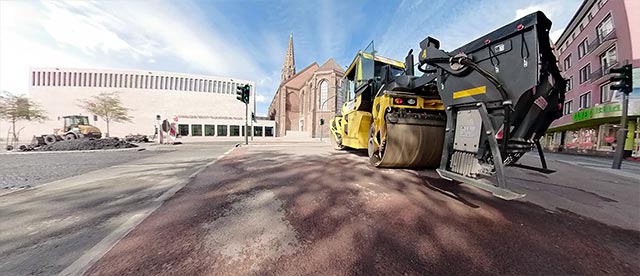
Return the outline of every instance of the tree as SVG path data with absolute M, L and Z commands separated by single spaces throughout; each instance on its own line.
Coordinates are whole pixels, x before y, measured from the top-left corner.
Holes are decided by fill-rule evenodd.
M 128 115 L 130 109 L 124 107 L 117 92 L 106 93 L 105 92 L 87 99 L 81 99 L 79 106 L 88 112 L 94 114 L 103 119 L 106 123 L 107 131 L 106 129 L 105 137 L 109 137 L 109 128 L 111 122 L 116 122 L 120 123 L 127 122 L 131 122 L 132 117 Z
M 16 126 L 17 122 L 25 120 L 28 121 L 35 121 L 33 120 L 41 121 L 46 119 L 45 113 L 37 103 L 23 95 L 15 95 L 4 90 L 0 96 L 0 119 L 6 120 L 11 124 L 13 135 L 13 141 L 18 141 L 18 136 L 16 130 Z

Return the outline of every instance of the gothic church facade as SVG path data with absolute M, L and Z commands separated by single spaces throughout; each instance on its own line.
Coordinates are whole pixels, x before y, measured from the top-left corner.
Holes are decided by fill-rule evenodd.
M 328 137 L 330 120 L 339 108 L 339 88 L 344 72 L 336 62 L 331 58 L 320 66 L 315 62 L 296 73 L 292 33 L 289 38 L 288 46 L 282 69 L 281 82 L 270 105 L 268 113 L 270 119 L 275 120 L 275 136 L 308 137 L 317 138 L 321 136 Z M 320 119 L 324 119 L 325 125 L 320 125 Z

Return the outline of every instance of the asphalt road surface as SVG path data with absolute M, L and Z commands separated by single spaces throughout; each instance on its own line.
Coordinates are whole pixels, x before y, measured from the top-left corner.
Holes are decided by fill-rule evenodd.
M 640 236 L 638 231 L 610 225 L 557 208 L 544 208 L 528 201 L 503 201 L 477 189 L 444 181 L 433 172 L 425 171 L 378 169 L 371 167 L 363 154 L 332 150 L 324 143 L 292 143 L 275 145 L 257 145 L 238 149 L 205 170 L 123 239 L 88 271 L 87 275 L 636 275 L 640 274 Z M 576 202 L 584 201 L 584 194 L 572 193 L 573 189 L 539 184 L 523 181 L 518 185 L 535 196 L 567 192 L 548 204 L 577 195 Z M 592 195 L 584 206 L 595 208 L 607 200 Z M 629 184 L 616 177 L 614 183 Z M 613 200 L 626 196 L 612 195 Z
M 32 189 L 18 191 L 0 197 L 0 276 L 20 275 L 79 275 L 88 268 L 124 235 L 180 188 L 189 181 L 190 176 L 233 147 L 235 142 L 225 142 L 217 144 L 196 144 L 158 147 L 168 150 L 148 157 L 62 179 L 44 184 Z M 49 157 L 50 153 L 39 155 Z

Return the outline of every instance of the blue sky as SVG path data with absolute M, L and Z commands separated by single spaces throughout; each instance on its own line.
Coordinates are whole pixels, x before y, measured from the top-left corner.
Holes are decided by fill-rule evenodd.
M 439 38 L 443 49 L 453 49 L 517 18 L 538 10 L 544 11 L 553 21 L 552 37 L 557 39 L 582 0 L 475 0 L 355 1 L 333 0 L 311 1 L 297 0 L 148 1 L 71 1 L 65 2 L 43 1 L 4 1 L 0 2 L 0 89 L 18 93 L 28 93 L 28 67 L 73 67 L 135 69 L 218 75 L 254 80 L 257 84 L 258 115 L 266 114 L 268 106 L 278 85 L 289 33 L 293 32 L 296 63 L 298 71 L 315 61 L 321 64 L 331 57 L 345 67 L 357 51 L 373 39 L 380 54 L 402 60 L 410 48 L 418 48 L 418 42 L 428 35 Z

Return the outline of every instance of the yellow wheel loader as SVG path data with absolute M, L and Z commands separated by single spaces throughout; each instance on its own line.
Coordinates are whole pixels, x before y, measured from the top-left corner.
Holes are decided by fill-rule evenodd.
M 371 164 L 377 167 L 438 167 L 441 158 L 446 120 L 443 104 L 439 97 L 435 82 L 416 85 L 413 73 L 413 59 L 409 60 L 405 63 L 376 55 L 372 43 L 363 51 L 359 51 L 346 72 L 343 80 L 341 95 L 347 98 L 340 111 L 330 122 L 332 134 L 338 148 L 367 149 Z
M 77 115 L 71 115 L 67 116 L 63 116 L 63 129 L 55 129 L 53 134 L 50 134 L 35 136 L 32 141 L 32 146 L 50 145 L 58 141 L 67 140 L 71 140 L 83 138 L 101 138 L 102 134 L 100 129 L 90 124 L 87 116 Z

